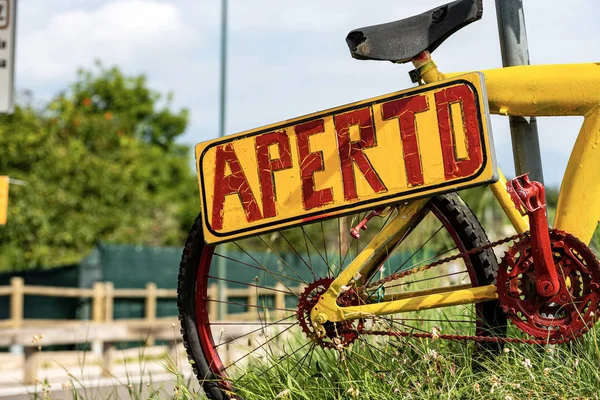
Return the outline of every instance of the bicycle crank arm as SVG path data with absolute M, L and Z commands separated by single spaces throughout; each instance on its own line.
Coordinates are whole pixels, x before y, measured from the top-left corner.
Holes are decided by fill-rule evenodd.
M 546 212 L 546 203 L 544 186 L 539 182 L 531 182 L 528 177 L 528 173 L 507 181 L 507 189 L 516 207 L 523 215 L 527 214 L 530 226 L 531 246 L 534 270 L 536 274 L 536 288 L 537 292 L 540 296 L 549 298 L 557 294 L 560 288 L 560 284 L 553 258 Z

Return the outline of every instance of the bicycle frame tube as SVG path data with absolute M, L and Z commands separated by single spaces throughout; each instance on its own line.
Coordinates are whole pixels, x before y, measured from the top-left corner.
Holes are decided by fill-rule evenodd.
M 561 186 L 554 227 L 569 232 L 588 245 L 600 220 L 600 148 L 600 63 L 582 64 L 526 66 L 509 67 L 482 71 L 485 75 L 490 112 L 495 114 L 519 116 L 584 116 L 584 122 L 572 151 Z M 422 76 L 427 83 L 459 75 L 461 73 L 441 74 L 435 66 L 426 71 Z M 500 188 L 492 186 L 495 195 L 505 211 L 510 210 L 511 204 L 502 195 Z M 523 227 L 510 218 L 517 231 L 522 231 Z M 418 62 L 425 64 L 432 60 L 426 55 Z
M 521 214 L 515 207 L 506 188 L 506 179 L 500 169 L 498 169 L 499 180 L 496 182 L 490 185 L 491 190 L 515 229 L 519 234 L 529 230 L 529 222 L 527 218 Z
M 554 227 L 569 232 L 587 244 L 590 242 L 600 218 L 600 144 L 600 64 L 588 64 L 531 66 L 515 67 L 484 71 L 491 112 L 522 116 L 557 116 L 578 115 L 584 117 L 584 122 L 572 151 L 561 186 Z

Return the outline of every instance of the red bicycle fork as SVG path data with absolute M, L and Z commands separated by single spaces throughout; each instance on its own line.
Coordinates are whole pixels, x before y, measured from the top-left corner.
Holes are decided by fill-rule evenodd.
M 555 267 L 549 235 L 549 228 L 547 218 L 545 192 L 543 184 L 535 181 L 531 182 L 528 177 L 528 174 L 524 174 L 506 182 L 507 190 L 516 207 L 522 215 L 527 215 L 529 220 L 533 266 L 536 278 L 536 289 L 538 294 L 543 297 L 551 297 L 557 294 L 560 288 L 560 284 Z

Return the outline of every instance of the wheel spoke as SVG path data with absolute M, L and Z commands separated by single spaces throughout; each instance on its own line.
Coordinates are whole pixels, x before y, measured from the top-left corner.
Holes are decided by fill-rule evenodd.
M 268 327 L 276 325 L 280 325 L 282 321 L 288 320 L 293 317 L 295 317 L 295 314 L 294 314 L 281 319 L 277 321 L 264 326 L 262 324 L 258 324 L 262 326 L 261 327 L 257 329 L 247 333 L 243 335 L 237 336 L 225 342 L 223 342 L 215 346 L 215 348 L 219 347 L 223 345 L 227 344 L 244 337 L 248 336 L 257 332 L 263 330 Z M 296 322 L 289 324 L 291 326 L 289 327 L 299 324 Z
M 218 280 L 224 281 L 232 283 L 239 284 L 249 287 L 253 287 L 282 293 L 295 295 L 295 293 L 291 291 L 285 290 L 281 290 L 276 288 L 264 286 L 253 284 L 249 284 L 244 282 L 217 277 L 208 274 L 208 278 Z
M 302 226 L 302 230 L 305 235 L 305 242 L 307 237 L 308 239 L 308 240 L 316 251 L 319 256 L 323 262 L 327 267 L 329 269 L 327 260 L 325 258 L 321 253 L 319 249 L 314 242 L 308 233 L 306 233 L 304 228 Z M 308 249 L 307 247 L 307 251 L 308 253 Z
M 333 273 L 330 268 L 326 242 L 325 237 L 324 229 L 323 225 L 323 221 L 320 221 L 320 222 L 322 237 L 323 248 L 325 256 L 325 261 L 328 271 L 328 277 L 333 277 Z
M 297 280 L 286 275 L 281 274 L 267 269 L 263 267 L 261 267 L 244 262 L 240 260 L 234 259 L 225 255 L 217 253 L 214 253 L 214 255 L 237 263 L 246 266 L 262 271 L 269 273 L 275 279 L 279 281 L 276 276 L 293 281 L 304 284 L 306 284 L 306 282 L 302 280 Z
M 258 265 L 264 269 L 270 272 L 270 271 L 259 262 L 251 255 L 245 250 L 236 242 L 234 243 L 248 256 Z M 271 276 L 275 279 L 285 287 L 291 292 L 293 292 L 284 282 L 279 279 L 273 274 L 271 272 Z M 298 297 L 298 295 L 295 296 Z
M 419 251 L 423 249 L 424 246 L 428 243 L 440 232 L 443 227 L 443 225 L 441 225 L 430 237 L 413 252 L 411 256 L 402 263 L 393 273 L 396 273 L 402 270 L 402 269 Z
M 243 356 L 239 358 L 223 369 L 225 370 L 229 369 L 231 367 L 255 352 L 262 348 L 293 327 L 294 326 L 299 324 L 295 323 L 267 340 L 256 348 L 247 353 Z
M 267 328 L 265 327 L 276 325 L 291 325 L 295 324 L 294 322 L 282 323 L 284 322 L 278 323 L 270 323 L 267 325 L 263 326 L 264 322 L 260 321 L 256 322 L 206 322 L 202 323 L 203 325 L 228 326 L 251 326 L 260 325 L 262 329 Z
M 285 360 L 289 358 L 303 349 L 307 346 L 313 344 L 311 341 L 307 342 L 303 345 L 295 350 L 291 353 L 287 353 L 282 357 L 277 360 L 279 364 L 274 364 L 260 374 L 259 377 L 264 375 L 273 368 L 281 363 Z
M 281 311 L 296 312 L 296 310 L 295 309 L 291 309 L 272 307 L 256 305 L 251 304 L 234 302 L 230 301 L 225 301 L 214 299 L 206 299 L 207 302 L 213 302 L 225 304 L 229 304 L 236 305 L 253 308 L 266 309 L 270 310 Z
M 259 238 L 269 249 L 273 254 L 275 254 L 278 259 L 291 271 L 300 279 L 303 283 L 308 284 L 288 263 L 279 255 L 279 253 L 274 250 L 273 249 L 262 237 L 263 236 L 259 236 Z
M 301 228 L 303 235 L 307 257 L 308 259 L 309 265 L 307 265 L 313 275 L 314 278 L 317 279 L 317 277 L 314 271 L 311 257 L 309 247 L 308 248 L 307 236 L 306 232 L 303 226 Z
M 297 366 L 297 371 L 295 372 L 293 376 L 296 377 L 301 370 L 304 365 L 305 360 L 307 359 L 309 355 L 311 355 L 314 350 L 316 346 L 316 343 L 307 342 L 311 344 L 311 346 L 307 351 L 300 361 L 290 369 L 290 372 L 294 370 Z M 310 360 L 308 366 L 310 367 Z

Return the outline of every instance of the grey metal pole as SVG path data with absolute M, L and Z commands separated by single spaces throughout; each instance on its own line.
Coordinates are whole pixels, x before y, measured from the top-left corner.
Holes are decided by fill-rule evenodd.
M 227 45 L 227 0 L 222 0 L 221 5 L 221 35 L 220 58 L 220 94 L 219 137 L 225 136 L 226 98 Z M 217 294 L 219 302 L 217 309 L 218 311 L 217 320 L 223 320 L 227 313 L 227 285 L 225 280 L 226 276 L 226 246 L 224 243 L 219 250 L 220 256 L 217 261 L 217 274 L 220 279 L 217 281 L 218 294 Z
M 496 0 L 496 8 L 503 65 L 504 67 L 530 64 L 522 0 Z M 543 174 L 538 133 L 536 119 L 532 117 L 516 117 L 509 117 L 516 175 L 529 172 L 532 179 L 543 183 Z

